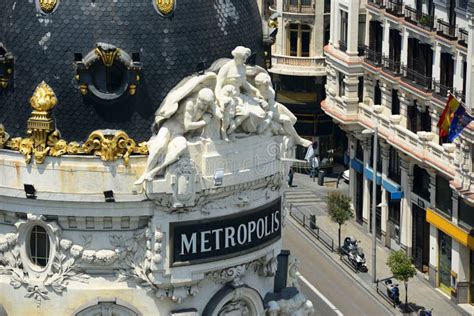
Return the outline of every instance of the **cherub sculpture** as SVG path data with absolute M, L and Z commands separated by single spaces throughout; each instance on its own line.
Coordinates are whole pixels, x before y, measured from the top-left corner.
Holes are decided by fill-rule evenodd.
M 239 99 L 235 96 L 238 94 L 236 88 L 232 85 L 227 85 L 223 87 L 221 101 L 220 105 L 222 114 L 221 137 L 224 141 L 229 141 L 229 136 L 233 137 L 233 133 L 237 127 L 236 120 L 235 121 L 237 107 L 239 103 Z M 246 118 L 244 114 L 239 116 L 242 121 Z

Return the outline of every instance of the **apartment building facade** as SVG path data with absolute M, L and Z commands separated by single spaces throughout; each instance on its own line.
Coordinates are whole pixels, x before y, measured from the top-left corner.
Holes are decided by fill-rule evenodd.
M 325 97 L 326 67 L 323 49 L 329 39 L 330 1 L 324 0 L 259 0 L 260 7 L 265 20 L 270 22 L 277 30 L 268 54 L 269 60 L 267 67 L 272 76 L 277 94 L 277 100 L 289 108 L 299 118 L 296 127 L 297 131 L 306 138 L 319 141 L 320 145 L 322 158 L 326 157 L 336 151 L 336 159 L 342 159 L 343 148 L 347 147 L 347 143 L 338 141 L 344 140 L 343 133 L 327 114 L 322 111 L 320 104 Z M 304 157 L 305 148 L 299 148 L 296 155 L 300 158 Z
M 474 162 L 474 123 L 469 124 L 452 143 L 438 136 L 438 121 L 447 101 L 449 93 L 465 104 L 467 112 L 473 112 L 474 93 L 472 60 L 474 44 L 474 2 L 461 0 L 368 0 L 331 0 L 330 39 L 324 50 L 327 66 L 326 98 L 321 105 L 324 111 L 334 119 L 347 134 L 350 154 L 350 190 L 357 221 L 370 231 L 373 167 L 376 158 L 376 232 L 383 244 L 393 250 L 402 249 L 413 257 L 415 266 L 426 274 L 433 286 L 438 287 L 458 303 L 474 303 Z M 373 155 L 374 129 L 378 131 L 377 156 Z

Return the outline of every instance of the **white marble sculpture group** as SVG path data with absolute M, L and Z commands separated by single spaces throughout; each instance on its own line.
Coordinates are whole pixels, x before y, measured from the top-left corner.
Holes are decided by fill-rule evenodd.
M 215 62 L 211 68 L 203 74 L 185 78 L 173 89 L 169 93 L 157 111 L 155 118 L 154 134 L 148 142 L 149 155 L 145 171 L 136 184 L 140 185 L 147 181 L 151 181 L 156 175 L 161 173 L 170 165 L 186 154 L 188 141 L 238 141 L 238 138 L 254 134 L 270 136 L 275 135 L 285 135 L 292 139 L 294 143 L 308 147 L 312 142 L 299 137 L 293 126 L 296 122 L 296 118 L 285 106 L 275 101 L 275 92 L 272 87 L 271 79 L 267 71 L 258 66 L 249 66 L 244 63 L 251 54 L 250 49 L 238 45 L 232 52 L 233 59 L 221 59 Z

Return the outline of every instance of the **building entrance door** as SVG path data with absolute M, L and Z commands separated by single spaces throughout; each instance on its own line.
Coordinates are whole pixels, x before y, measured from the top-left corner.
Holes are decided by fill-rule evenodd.
M 413 221 L 412 232 L 412 253 L 415 267 L 423 272 L 423 266 L 428 267 L 429 263 L 429 224 L 426 220 L 426 211 L 415 204 L 412 204 Z
M 439 288 L 444 292 L 450 296 L 451 290 L 451 266 L 452 244 L 452 238 L 441 231 L 438 231 L 439 255 Z

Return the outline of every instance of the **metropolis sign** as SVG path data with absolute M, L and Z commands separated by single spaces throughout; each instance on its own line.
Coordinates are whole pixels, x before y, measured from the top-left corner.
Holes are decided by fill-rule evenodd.
M 178 265 L 195 264 L 218 260 L 239 255 L 250 252 L 263 247 L 279 239 L 281 235 L 281 201 L 279 199 L 261 207 L 242 213 L 229 216 L 213 218 L 208 220 L 189 221 L 170 224 L 172 261 L 172 265 L 176 266 Z

